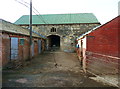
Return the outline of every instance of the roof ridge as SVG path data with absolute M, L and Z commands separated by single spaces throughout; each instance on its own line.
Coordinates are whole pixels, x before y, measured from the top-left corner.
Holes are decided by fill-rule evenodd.
M 54 14 L 39 14 L 42 15 L 63 15 L 74 14 L 72 15 L 77 14 L 94 14 L 92 13 L 60 13 L 56 14 L 52 13 Z M 23 15 L 20 17 L 25 16 L 30 16 L 28 15 Z M 32 16 L 36 16 L 38 15 L 34 15 Z

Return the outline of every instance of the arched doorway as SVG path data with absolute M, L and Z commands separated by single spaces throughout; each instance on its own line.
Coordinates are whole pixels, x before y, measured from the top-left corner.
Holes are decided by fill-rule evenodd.
M 60 47 L 60 36 L 56 35 L 51 35 L 47 37 L 48 39 L 48 46 L 51 47 Z

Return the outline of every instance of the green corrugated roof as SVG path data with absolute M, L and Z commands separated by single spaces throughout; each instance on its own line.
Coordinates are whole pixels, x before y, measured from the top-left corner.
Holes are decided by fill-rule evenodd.
M 32 19 L 33 17 L 33 24 L 66 24 L 81 23 L 99 23 L 97 19 L 94 14 L 90 13 L 79 13 L 75 14 L 53 14 L 39 15 L 33 15 Z M 29 24 L 29 15 L 24 15 L 18 19 L 15 23 L 16 24 Z M 43 20 L 44 18 L 44 22 Z

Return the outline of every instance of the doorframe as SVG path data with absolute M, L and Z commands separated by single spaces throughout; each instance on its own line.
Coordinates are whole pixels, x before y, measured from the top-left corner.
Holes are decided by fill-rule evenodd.
M 12 42 L 12 38 L 17 38 L 18 40 L 18 53 L 17 54 L 18 58 L 17 59 L 19 59 L 19 38 L 17 37 L 10 37 L 10 61 L 12 61 L 11 56 L 12 58 L 11 54 L 12 48 L 11 49 L 12 44 L 11 40 Z M 12 59 L 15 60 L 16 60 L 16 59 Z

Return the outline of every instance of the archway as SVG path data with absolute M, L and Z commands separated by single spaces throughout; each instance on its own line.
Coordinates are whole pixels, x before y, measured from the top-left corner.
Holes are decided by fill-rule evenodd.
M 47 37 L 48 39 L 48 46 L 51 47 L 60 47 L 60 36 L 56 35 L 51 35 Z

